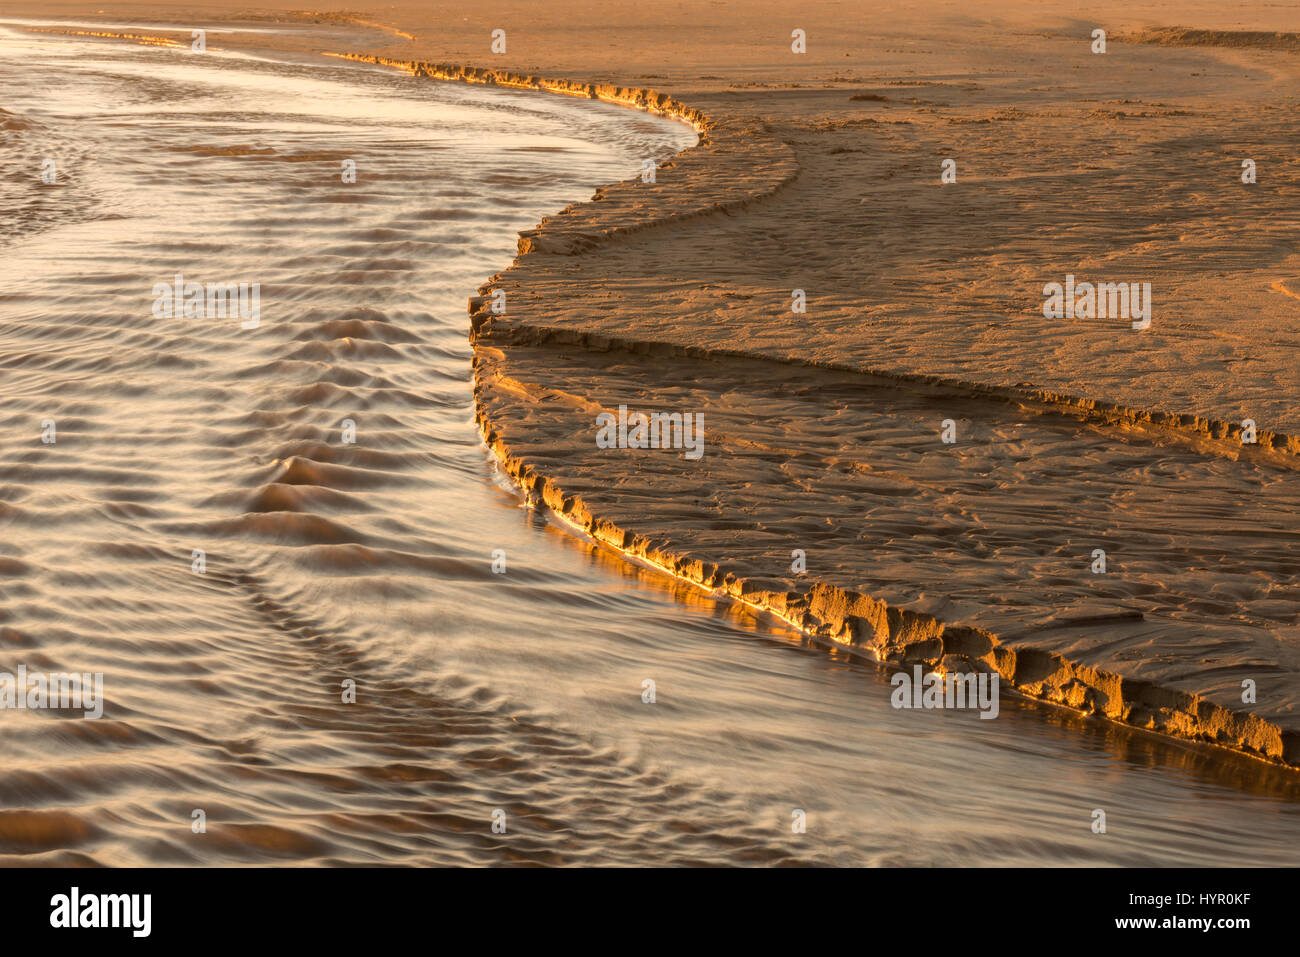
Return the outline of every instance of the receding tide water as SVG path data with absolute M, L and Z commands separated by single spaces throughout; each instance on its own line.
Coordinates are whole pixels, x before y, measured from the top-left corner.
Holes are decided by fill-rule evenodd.
M 312 64 L 13 32 L 0 32 L 0 258 L 0 670 L 103 672 L 104 716 L 97 720 L 61 711 L 0 710 L 0 862 L 60 864 L 402 863 L 1297 864 L 1298 777 L 1260 763 L 1126 731 L 1006 697 L 995 721 L 969 711 L 893 711 L 887 672 L 620 560 L 551 525 L 504 483 L 474 428 L 465 297 L 510 260 L 517 230 L 695 141 L 686 127 L 611 106 L 551 96 L 438 83 L 330 60 Z M 257 316 L 157 316 L 160 292 L 180 274 L 184 282 L 261 284 Z M 1093 833 L 1094 810 L 1106 811 L 1107 833 Z M 355 160 L 356 184 L 343 183 L 343 161 Z M 45 160 L 55 160 L 55 183 L 41 184 Z

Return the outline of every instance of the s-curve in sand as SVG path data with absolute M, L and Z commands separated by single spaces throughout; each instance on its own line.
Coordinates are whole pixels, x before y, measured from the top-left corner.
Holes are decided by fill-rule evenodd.
M 485 284 L 474 302 L 479 418 L 488 441 L 524 485 L 600 540 L 889 661 L 923 661 L 943 671 L 992 670 L 1024 694 L 1134 725 L 1300 765 L 1300 629 L 1297 376 L 1300 174 L 1292 117 L 1300 101 L 1296 33 L 1264 29 L 1163 29 L 1137 8 L 1097 22 L 1111 37 L 1038 8 L 1004 9 L 1008 20 L 927 19 L 928 33 L 894 19 L 840 71 L 794 52 L 757 82 L 726 70 L 663 87 L 704 115 L 705 143 L 649 176 L 613 187 L 522 236 L 515 266 Z M 708 451 L 605 449 L 594 441 L 599 414 L 619 408 L 703 416 Z
M 0 787 L 0 863 L 1217 864 L 1227 852 L 1258 863 L 1293 864 L 1300 760 L 1300 145 L 1300 24 L 1284 6 L 1140 3 L 733 3 L 423 2 L 301 11 L 292 3 L 50 3 L 5 7 L 0 195 L 20 213 L 0 224 L 11 279 L 0 297 L 0 367 L 5 368 L 0 644 L 10 659 L 107 670 L 106 722 L 17 717 L 0 748 L 25 771 Z M 154 282 L 257 280 L 262 310 L 253 325 L 150 313 Z M 983 707 L 940 710 L 897 689 L 918 668 L 996 689 Z M 1093 809 L 1118 809 L 1125 826 L 1100 843 Z M 54 150 L 60 179 L 35 193 L 31 175 Z M 205 31 L 207 58 L 188 58 L 191 30 Z M 210 822 L 205 842 L 190 839 L 194 808 Z M 58 443 L 33 438 L 45 417 L 58 422 Z

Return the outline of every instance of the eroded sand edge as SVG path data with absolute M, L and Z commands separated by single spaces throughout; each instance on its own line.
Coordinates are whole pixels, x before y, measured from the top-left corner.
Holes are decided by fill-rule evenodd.
M 687 581 L 779 616 L 812 635 L 867 648 L 883 663 L 919 663 L 942 671 L 992 670 L 1023 695 L 1170 735 L 1201 741 L 1300 767 L 1300 734 L 1284 712 L 1264 716 L 1112 667 L 1100 667 L 1029 640 L 1011 641 L 983 628 L 948 621 L 836 583 L 812 580 L 773 582 L 748 562 L 717 562 L 680 541 L 630 530 L 615 509 L 601 508 L 593 494 L 575 494 L 505 437 L 526 424 L 527 414 L 509 403 L 512 357 L 520 348 L 543 346 L 713 361 L 755 357 L 745 350 L 705 348 L 548 325 L 543 317 L 491 314 L 485 296 L 498 287 L 513 292 L 510 280 L 523 267 L 545 269 L 546 257 L 572 255 L 636 231 L 742 208 L 780 189 L 799 174 L 793 151 L 757 130 L 737 128 L 653 90 L 537 78 L 502 71 L 359 55 L 352 58 L 400 68 L 425 76 L 590 97 L 681 119 L 696 127 L 702 141 L 660 172 L 671 188 L 656 190 L 652 204 L 634 182 L 603 188 L 592 202 L 573 206 L 522 235 L 515 265 L 483 285 L 469 305 L 476 348 L 475 373 L 478 422 L 486 442 L 511 476 L 532 496 L 600 542 Z M 1300 446 L 1296 437 L 1262 429 L 1257 449 L 1242 445 L 1240 424 L 1202 415 L 1127 407 L 1112 401 L 1033 388 L 1014 388 L 888 369 L 869 369 L 875 376 L 1011 404 L 1021 412 L 1066 414 L 1094 426 L 1175 433 L 1193 440 L 1199 453 L 1260 461 L 1290 473 Z M 861 374 L 862 368 L 847 364 L 838 371 Z M 814 366 L 835 370 L 836 363 L 812 362 Z

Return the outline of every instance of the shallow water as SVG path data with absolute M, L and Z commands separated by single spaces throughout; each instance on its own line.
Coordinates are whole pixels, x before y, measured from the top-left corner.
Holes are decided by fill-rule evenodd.
M 465 297 L 510 260 L 517 231 L 695 141 L 686 127 L 600 103 L 434 82 L 328 60 L 318 65 L 0 31 L 0 209 L 0 670 L 104 672 L 106 716 L 94 721 L 55 712 L 0 711 L 0 859 L 7 863 L 374 863 L 1297 864 L 1300 776 L 1219 752 L 1165 741 L 1004 696 L 1001 716 L 891 710 L 886 672 L 593 548 L 526 507 L 502 479 L 474 429 Z M 261 283 L 260 320 L 154 317 L 154 285 L 179 273 L 192 281 Z M 53 157 L 58 184 L 40 186 L 41 161 Z M 1107 834 L 1092 833 L 1093 809 L 1107 811 Z M 340 182 L 345 159 L 356 160 L 357 183 Z M 807 811 L 807 833 L 792 833 L 794 810 Z M 493 811 L 505 811 L 508 833 L 492 833 Z M 356 681 L 356 704 L 340 701 L 345 680 Z M 191 829 L 195 809 L 206 814 L 206 834 Z M 54 421 L 56 442 L 41 443 L 44 421 Z

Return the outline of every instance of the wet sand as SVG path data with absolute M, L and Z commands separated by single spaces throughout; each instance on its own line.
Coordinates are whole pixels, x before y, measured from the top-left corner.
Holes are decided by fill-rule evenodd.
M 784 14 L 703 17 L 703 29 L 663 33 L 667 9 L 641 6 L 577 35 L 564 7 L 539 12 L 502 6 L 511 52 L 495 58 L 484 51 L 494 15 L 466 27 L 421 4 L 371 16 L 340 44 L 337 15 L 306 37 L 214 34 L 211 46 L 341 52 L 511 69 L 658 110 L 684 113 L 702 133 L 701 145 L 660 166 L 654 186 L 628 180 L 522 234 L 517 262 L 479 291 L 506 290 L 504 317 L 474 303 L 476 417 L 489 444 L 511 474 L 559 514 L 617 550 L 786 618 L 808 632 L 897 662 L 919 660 L 955 670 L 992 668 L 1030 698 L 1296 765 L 1297 509 L 1294 456 L 1295 216 L 1280 198 L 1294 194 L 1298 169 L 1285 118 L 1293 113 L 1295 55 L 1286 38 L 1155 34 L 1163 11 L 1114 7 L 1115 28 L 1162 42 L 1112 45 L 1102 72 L 1085 46 L 1089 25 L 1033 9 L 938 24 L 926 10 L 885 24 L 845 23 L 838 6 L 810 7 L 810 54 L 791 56 Z M 291 510 L 366 509 L 358 502 L 301 501 L 301 490 L 333 484 L 301 471 L 328 457 L 316 444 L 285 460 L 290 479 L 263 476 L 249 512 L 229 534 L 302 544 L 343 537 L 296 560 L 313 572 L 374 562 L 346 525 L 290 526 L 273 496 L 292 495 Z M 1041 318 L 1041 284 L 1066 274 L 1152 281 L 1157 311 L 1146 333 L 1102 321 L 1054 322 Z M 593 418 L 624 403 L 635 409 L 704 412 L 708 451 L 699 463 L 671 451 L 636 454 L 595 448 Z M 512 734 L 495 716 L 455 710 L 452 697 L 411 700 L 433 735 L 375 773 L 387 777 L 453 735 Z M 603 859 L 724 858 L 703 826 L 670 845 L 629 838 Z M 257 575 L 232 578 L 286 634 L 322 639 Z M 289 857 L 349 858 L 330 843 L 296 846 L 298 835 L 249 830 L 248 841 Z M 601 770 L 587 783 L 569 775 L 538 812 L 539 829 L 568 826 L 540 810 L 610 784 L 618 775 Z M 1223 141 L 1261 143 L 1260 184 L 1244 187 Z M 586 767 L 585 744 L 539 726 L 548 749 Z M 166 4 L 114 8 L 127 23 L 176 18 Z M 1194 22 L 1217 29 L 1284 29 L 1286 24 L 1226 22 L 1207 5 Z M 728 813 L 757 860 L 777 861 L 736 808 Z M 1243 447 L 1230 428 L 1248 414 L 1260 422 L 1261 447 Z M 938 160 L 957 157 L 958 183 L 940 186 Z M 1091 156 L 1070 145 L 1084 128 L 1103 145 Z M 1093 547 L 1111 556 L 1106 577 L 1088 572 Z M 808 291 L 808 313 L 789 313 L 792 288 Z M 1241 679 L 1259 683 L 1258 704 L 1241 705 Z M 939 422 L 955 419 L 959 442 L 940 444 Z M 31 15 L 83 15 L 87 9 L 55 4 Z M 790 572 L 791 549 L 807 552 L 807 573 Z M 596 814 L 595 832 L 622 813 L 612 805 Z M 442 821 L 472 841 L 475 821 Z M 554 848 L 540 841 L 525 856 L 548 861 Z M 465 758 L 489 763 L 496 742 Z M 611 842 L 613 824 L 583 846 Z M 287 596 L 310 604 L 313 588 Z
M 960 671 L 992 669 L 1024 694 L 1122 722 L 1300 764 L 1296 477 L 1296 208 L 1300 174 L 1286 117 L 1296 104 L 1294 36 L 1170 35 L 1135 29 L 1102 58 L 1062 32 L 996 38 L 964 69 L 882 70 L 790 91 L 687 96 L 719 120 L 711 148 L 753 159 L 719 184 L 698 170 L 717 158 L 697 149 L 656 182 L 623 185 L 524 238 L 516 265 L 484 288 L 505 290 L 508 316 L 477 307 L 480 422 L 489 441 L 525 485 L 598 538 L 684 577 L 782 615 L 808 631 L 872 649 L 880 659 Z M 592 446 L 594 416 L 623 404 L 632 410 L 704 412 L 712 453 L 698 464 L 675 452 L 607 453 Z M 1134 331 L 1126 318 L 1045 319 L 1042 285 L 1078 274 L 1081 280 L 1149 280 L 1156 291 L 1151 328 Z M 1241 152 L 1271 157 L 1269 187 L 1239 182 Z M 959 157 L 956 183 L 940 183 L 939 157 Z M 794 289 L 807 295 L 806 312 L 790 309 Z M 1106 573 L 1094 574 L 1096 548 L 1107 552 Z M 1256 442 L 1244 442 L 1245 419 L 1257 424 Z M 945 421 L 956 430 L 951 446 L 939 438 Z M 807 571 L 791 565 L 795 549 L 807 555 Z
M 425 55 L 424 74 L 530 86 L 599 96 L 681 116 L 703 130 L 702 144 L 657 171 L 656 183 L 624 182 L 522 234 L 517 262 L 479 291 L 506 293 L 506 316 L 474 300 L 478 416 L 488 442 L 532 493 L 600 540 L 695 582 L 776 612 L 809 632 L 872 648 L 882 659 L 992 669 L 1025 694 L 1111 719 L 1300 764 L 1296 474 L 1296 337 L 1300 263 L 1294 241 L 1300 168 L 1294 153 L 1298 34 L 1280 9 L 1223 14 L 1210 5 L 1179 7 L 1102 5 L 1088 22 L 1042 5 L 998 4 L 943 18 L 930 5 L 866 26 L 838 5 L 749 13 L 726 26 L 706 16 L 652 69 L 652 43 L 617 43 L 666 13 L 652 7 L 566 34 L 515 7 L 497 17 L 522 40 L 504 57 L 467 56 L 498 74 L 460 70 L 444 61 L 466 54 L 464 32 L 436 41 L 421 35 L 414 14 L 390 20 L 414 37 L 369 55 L 399 65 Z M 594 417 L 623 403 L 634 409 L 704 412 L 712 453 L 699 465 L 672 453 L 607 453 L 593 445 Z M 1151 328 L 1134 331 L 1127 317 L 1045 318 L 1044 282 L 1151 282 Z M 811 53 L 790 53 L 786 26 L 807 29 Z M 1095 25 L 1110 31 L 1104 56 L 1089 49 Z M 940 183 L 941 159 L 956 159 L 956 183 Z M 1259 181 L 1241 183 L 1241 159 L 1254 158 Z M 1109 570 L 1092 574 L 1092 550 L 1105 547 Z M 808 554 L 808 572 L 791 574 L 792 550 Z M 940 444 L 940 423 L 953 420 L 959 440 Z M 790 310 L 793 289 L 806 293 L 806 312 Z M 1244 420 L 1255 422 L 1256 442 L 1243 442 Z

